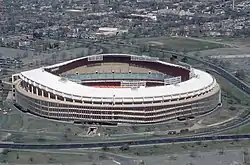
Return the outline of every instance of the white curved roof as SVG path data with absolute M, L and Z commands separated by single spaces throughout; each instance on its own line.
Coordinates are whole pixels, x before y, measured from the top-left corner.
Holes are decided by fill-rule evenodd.
M 54 68 L 64 65 L 71 63 L 75 61 L 82 60 L 80 59 L 85 59 L 92 56 L 94 56 L 96 55 L 89 55 L 91 56 L 87 56 L 78 58 L 63 62 L 55 64 L 50 66 L 46 66 L 45 68 Z M 106 56 L 110 55 L 115 56 L 129 56 L 129 57 L 133 56 L 137 56 L 138 55 L 124 54 L 97 54 L 96 56 L 101 55 Z M 178 67 L 182 67 L 182 66 L 170 63 L 159 61 L 156 62 L 167 64 L 165 65 L 168 65 Z M 147 57 L 149 56 L 145 56 L 143 57 Z
M 53 90 L 53 92 L 71 96 L 72 97 L 82 97 L 87 98 L 85 97 L 96 98 L 135 98 L 133 99 L 140 98 L 155 98 L 164 96 L 169 97 L 177 96 L 178 98 L 180 94 L 193 95 L 202 92 L 200 91 L 208 90 L 208 88 L 212 88 L 216 85 L 216 80 L 212 76 L 206 72 L 196 69 L 193 70 L 197 77 L 194 77 L 186 81 L 180 83 L 176 85 L 170 85 L 153 87 L 139 88 L 136 90 L 132 90 L 129 88 L 98 88 L 86 86 L 70 81 L 71 80 L 63 81 L 61 80 L 62 78 L 45 71 L 43 68 L 40 68 L 32 70 L 23 72 L 19 75 L 23 80 L 28 81 L 46 90 Z M 51 68 L 75 61 L 74 60 L 48 67 Z M 158 61 L 162 63 L 164 62 Z

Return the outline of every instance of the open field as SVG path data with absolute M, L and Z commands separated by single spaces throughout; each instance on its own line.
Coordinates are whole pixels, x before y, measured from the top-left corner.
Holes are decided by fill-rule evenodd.
M 227 96 L 229 97 L 231 96 L 232 98 L 230 99 L 233 99 L 237 101 L 237 103 L 247 105 L 250 103 L 249 100 L 249 96 L 247 95 L 243 92 L 238 89 L 224 78 L 216 74 L 213 74 L 213 75 L 221 86 L 222 90 L 226 91 L 227 92 Z
M 250 133 L 250 125 L 248 124 L 243 126 L 242 126 L 235 129 L 231 130 L 226 133 L 230 134 L 246 134 Z
M 231 44 L 235 44 L 236 45 L 250 47 L 250 38 L 239 38 L 223 37 L 207 37 L 203 39 L 213 40 L 219 42 L 227 43 Z
M 51 163 L 49 164 L 56 163 L 64 163 L 68 164 L 80 163 L 83 165 L 92 164 L 92 162 L 96 162 L 104 160 L 107 160 L 107 158 L 99 153 L 85 153 L 69 154 L 61 152 L 43 152 L 29 151 L 13 150 L 9 150 L 7 149 L 0 153 L 0 163 L 4 163 L 7 162 L 11 164 L 46 164 Z
M 235 141 L 218 141 L 200 142 L 182 143 L 178 143 L 166 144 L 149 146 L 133 147 L 129 147 L 128 145 L 128 149 L 125 150 L 120 148 L 109 148 L 105 150 L 108 152 L 130 156 L 149 156 L 155 155 L 176 154 L 181 154 L 189 152 L 195 152 L 195 154 L 198 154 L 198 152 L 204 152 L 217 150 L 221 151 L 222 150 L 240 148 L 245 148 L 250 147 L 250 140 L 243 140 L 239 141 L 233 140 Z
M 22 128 L 23 124 L 23 120 L 21 115 L 17 114 L 12 114 L 9 116 L 5 118 L 7 119 L 5 123 L 5 124 L 2 125 L 2 128 L 5 129 L 18 130 Z
M 198 165 L 242 165 L 244 161 L 243 158 L 243 154 L 241 150 L 233 150 L 235 151 L 228 150 L 230 151 L 226 151 L 222 154 L 218 152 L 222 152 L 221 151 L 211 152 L 202 152 L 197 155 L 193 152 L 188 153 L 179 155 L 180 154 L 168 155 L 157 156 L 145 157 L 141 157 L 146 163 L 148 165 Z
M 185 38 L 167 37 L 158 37 L 156 38 L 145 38 L 135 39 L 135 42 L 139 44 L 149 44 L 156 47 L 161 48 L 168 50 L 175 51 L 183 52 L 198 51 L 210 49 L 221 48 L 226 47 L 222 44 L 220 44 L 207 41 L 202 41 Z
M 223 63 L 223 67 L 225 68 L 233 74 L 234 74 L 238 71 L 239 71 L 243 70 L 244 72 L 244 76 L 240 78 L 245 82 L 245 83 L 250 84 L 250 75 L 248 74 L 250 71 L 250 58 L 248 57 L 244 57 L 246 58 L 235 58 L 229 59 L 231 58 L 227 59 L 219 59 L 220 63 Z M 248 56 L 250 53 L 249 51 Z

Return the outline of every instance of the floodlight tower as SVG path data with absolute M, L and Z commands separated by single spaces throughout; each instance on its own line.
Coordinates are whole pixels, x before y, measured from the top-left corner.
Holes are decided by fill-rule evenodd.
M 3 8 L 3 0 L 0 0 L 0 16 L 2 16 Z
M 5 20 L 6 19 L 5 14 L 6 14 L 6 10 L 3 0 L 0 0 L 0 20 Z
M 1 21 L 5 19 L 4 16 L 4 11 L 3 8 L 4 10 L 3 4 L 3 0 L 0 0 L 0 21 Z M 1 23 L 0 25 L 0 29 L 3 29 L 3 25 Z M 4 30 L 0 30 L 0 35 L 4 34 L 3 33 L 2 31 Z M 1 37 L 0 39 L 1 41 Z

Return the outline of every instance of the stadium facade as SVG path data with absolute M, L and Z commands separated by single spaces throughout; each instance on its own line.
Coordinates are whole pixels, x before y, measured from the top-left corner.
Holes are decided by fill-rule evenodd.
M 221 104 L 221 92 L 220 87 L 215 78 L 208 73 L 194 68 L 186 64 L 173 64 L 161 61 L 156 58 L 152 58 L 144 56 L 138 56 L 126 54 L 102 54 L 84 57 L 53 65 L 23 72 L 12 76 L 13 90 L 16 105 L 23 110 L 46 118 L 68 121 L 92 123 L 113 124 L 122 123 L 145 124 L 155 123 L 178 119 L 182 119 L 193 118 L 213 111 L 217 106 Z

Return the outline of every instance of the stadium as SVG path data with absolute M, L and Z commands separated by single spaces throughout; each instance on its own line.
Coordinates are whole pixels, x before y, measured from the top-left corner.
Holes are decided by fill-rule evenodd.
M 45 118 L 79 123 L 100 124 L 118 124 L 122 123 L 141 124 L 149 124 L 169 121 L 172 120 L 183 120 L 203 115 L 213 111 L 217 106 L 221 104 L 221 92 L 220 87 L 215 78 L 208 73 L 194 68 L 184 63 L 174 64 L 161 61 L 156 58 L 144 56 L 139 56 L 127 54 L 100 54 L 75 59 L 50 66 L 22 72 L 18 74 L 12 75 L 13 93 L 15 100 L 15 105 L 22 110 Z

